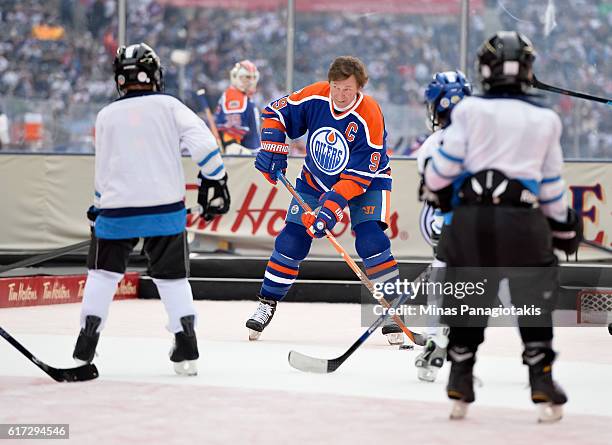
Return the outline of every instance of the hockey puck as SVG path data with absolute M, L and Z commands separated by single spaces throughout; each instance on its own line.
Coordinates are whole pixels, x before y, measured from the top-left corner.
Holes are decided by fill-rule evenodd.
M 413 350 L 415 346 L 407 344 L 403 344 L 399 346 L 400 351 L 401 350 Z
M 612 335 L 612 324 L 611 322 L 608 326 L 608 330 L 610 335 Z

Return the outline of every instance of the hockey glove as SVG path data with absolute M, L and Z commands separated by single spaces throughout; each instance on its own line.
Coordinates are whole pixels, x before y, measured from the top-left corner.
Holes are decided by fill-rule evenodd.
M 567 219 L 565 223 L 562 223 L 548 217 L 548 221 L 552 232 L 553 240 L 553 247 L 563 251 L 568 255 L 575 253 L 578 249 L 580 243 L 583 238 L 583 223 L 573 208 L 568 208 L 567 213 Z
M 255 166 L 271 184 L 276 185 L 277 181 L 277 177 L 276 176 L 278 171 L 285 173 L 288 165 L 287 158 L 289 151 L 288 144 L 279 142 L 262 141 L 262 147 L 257 154 L 255 162 Z
M 205 179 L 200 172 L 198 175 L 197 180 L 199 187 L 197 202 L 202 206 L 203 210 L 202 217 L 207 221 L 212 220 L 215 216 L 227 213 L 230 207 L 231 200 L 227 185 L 228 177 L 227 172 L 224 177 L 218 180 Z M 209 198 L 209 192 L 212 187 L 213 191 L 212 197 Z
M 445 213 L 452 210 L 452 205 L 451 203 L 454 191 L 453 185 L 449 184 L 448 186 L 436 191 L 429 190 L 424 181 L 422 181 L 419 188 L 419 200 L 427 202 L 431 206 L 436 209 L 440 209 L 441 212 Z
M 100 209 L 92 205 L 88 209 L 86 213 L 91 226 L 94 226 L 95 222 L 96 219 L 100 212 Z
M 325 230 L 332 230 L 336 223 L 342 220 L 344 216 L 343 209 L 347 204 L 347 200 L 341 195 L 334 191 L 330 191 L 323 194 L 319 200 L 319 205 L 318 212 L 306 212 L 302 214 L 302 222 L 306 228 L 308 234 L 314 238 L 321 238 L 326 235 Z

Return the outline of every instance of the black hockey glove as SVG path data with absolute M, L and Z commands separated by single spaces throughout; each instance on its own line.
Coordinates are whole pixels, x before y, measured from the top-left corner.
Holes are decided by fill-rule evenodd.
M 419 189 L 419 200 L 424 201 L 434 208 L 439 209 L 444 213 L 451 211 L 452 207 L 451 203 L 453 195 L 453 185 L 449 184 L 448 186 L 436 191 L 431 191 L 425 184 L 424 180 L 422 180 Z
M 227 172 L 224 177 L 218 180 L 212 180 L 204 178 L 200 172 L 197 179 L 199 187 L 197 203 L 202 206 L 203 210 L 202 217 L 207 221 L 212 220 L 215 216 L 227 213 L 230 207 L 230 195 L 227 185 L 228 177 Z M 212 187 L 213 190 L 212 197 L 209 198 L 209 192 Z
M 548 221 L 552 232 L 553 240 L 553 247 L 563 251 L 568 255 L 575 253 L 578 249 L 580 243 L 583 238 L 583 225 L 582 218 L 579 218 L 577 214 L 573 208 L 568 208 L 567 213 L 567 222 L 561 223 L 548 217 Z

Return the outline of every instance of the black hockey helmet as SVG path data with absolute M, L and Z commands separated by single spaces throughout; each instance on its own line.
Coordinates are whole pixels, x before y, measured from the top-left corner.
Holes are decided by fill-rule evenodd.
M 126 87 L 137 84 L 144 85 L 151 85 L 155 87 L 156 91 L 163 91 L 163 74 L 160 59 L 153 49 L 148 45 L 143 43 L 119 47 L 113 62 L 113 66 L 114 76 L 117 88 L 120 94 L 125 92 Z
M 489 92 L 493 90 L 501 92 L 507 91 L 512 92 L 524 93 L 532 83 L 532 66 L 536 53 L 530 40 L 522 34 L 515 31 L 500 31 L 484 42 L 478 52 L 477 61 L 477 72 L 484 92 Z

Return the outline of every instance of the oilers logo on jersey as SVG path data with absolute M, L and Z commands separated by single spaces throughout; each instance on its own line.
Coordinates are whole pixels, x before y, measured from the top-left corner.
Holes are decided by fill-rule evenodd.
M 329 175 L 334 175 L 342 172 L 348 163 L 349 159 L 349 147 L 347 142 L 343 135 L 337 129 L 330 127 L 322 127 L 315 132 L 310 139 L 309 150 L 313 161 L 320 170 Z

